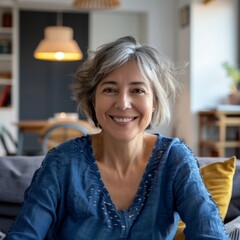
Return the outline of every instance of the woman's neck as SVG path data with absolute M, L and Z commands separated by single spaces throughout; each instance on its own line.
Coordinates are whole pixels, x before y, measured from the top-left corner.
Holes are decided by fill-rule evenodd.
M 148 155 L 146 150 L 145 133 L 143 133 L 128 141 L 118 141 L 103 133 L 98 135 L 98 145 L 95 144 L 95 150 L 97 149 L 95 157 L 99 164 L 103 164 L 106 168 L 107 167 L 111 169 L 121 176 L 127 175 L 133 167 L 136 167 L 142 164 L 146 164 L 148 160 Z

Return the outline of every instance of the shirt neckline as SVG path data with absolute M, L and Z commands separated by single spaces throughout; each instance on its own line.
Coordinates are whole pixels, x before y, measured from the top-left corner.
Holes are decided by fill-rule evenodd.
M 95 173 L 101 189 L 106 199 L 105 199 L 107 204 L 111 204 L 111 207 L 114 208 L 115 212 L 121 215 L 127 216 L 126 215 L 132 216 L 131 215 L 137 211 L 134 210 L 138 209 L 139 212 L 141 208 L 142 208 L 144 200 L 144 195 L 146 195 L 146 183 L 148 183 L 147 177 L 151 177 L 151 171 L 153 163 L 154 162 L 153 157 L 157 148 L 155 147 L 159 144 L 160 138 L 159 134 L 156 134 L 158 137 L 153 147 L 152 153 L 151 154 L 148 159 L 148 161 L 141 180 L 136 194 L 131 205 L 128 209 L 120 210 L 117 209 L 112 199 L 110 194 L 105 185 L 101 177 L 101 175 L 95 158 L 92 146 L 92 140 L 90 135 L 87 136 L 87 137 L 89 144 L 88 144 L 90 152 L 90 161 L 94 164 L 91 164 L 92 167 Z

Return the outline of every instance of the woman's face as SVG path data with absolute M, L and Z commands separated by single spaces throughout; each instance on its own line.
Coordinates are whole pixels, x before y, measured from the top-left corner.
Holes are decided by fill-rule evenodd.
M 98 122 L 104 131 L 105 134 L 109 134 L 114 138 L 121 140 L 129 140 L 135 137 L 139 134 L 142 134 L 144 130 L 148 127 L 151 121 L 154 104 L 153 92 L 148 80 L 143 77 L 136 62 L 131 61 L 106 76 L 99 84 L 96 91 L 95 102 L 95 109 Z

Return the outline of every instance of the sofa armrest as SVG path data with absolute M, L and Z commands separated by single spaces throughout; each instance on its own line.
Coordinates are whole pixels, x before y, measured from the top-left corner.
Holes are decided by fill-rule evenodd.
M 227 231 L 228 232 L 231 239 L 232 240 L 239 240 L 240 238 L 240 216 L 231 221 L 225 224 L 225 227 Z
M 5 236 L 5 234 L 4 233 L 0 231 L 0 240 L 3 240 Z

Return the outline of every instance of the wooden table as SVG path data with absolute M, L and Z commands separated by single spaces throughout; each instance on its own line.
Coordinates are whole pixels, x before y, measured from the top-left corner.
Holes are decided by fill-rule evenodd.
M 63 120 L 57 120 L 53 121 L 43 120 L 29 120 L 17 122 L 16 125 L 18 127 L 19 131 L 19 143 L 17 153 L 17 155 L 22 155 L 23 151 L 23 149 L 24 135 L 30 133 L 36 134 L 39 138 L 44 129 L 50 126 L 54 123 L 59 122 L 63 123 L 68 122 L 75 122 L 79 123 L 88 130 L 89 133 L 91 134 L 99 132 L 100 130 L 93 125 L 95 124 L 82 120 L 71 120 L 65 119 Z

